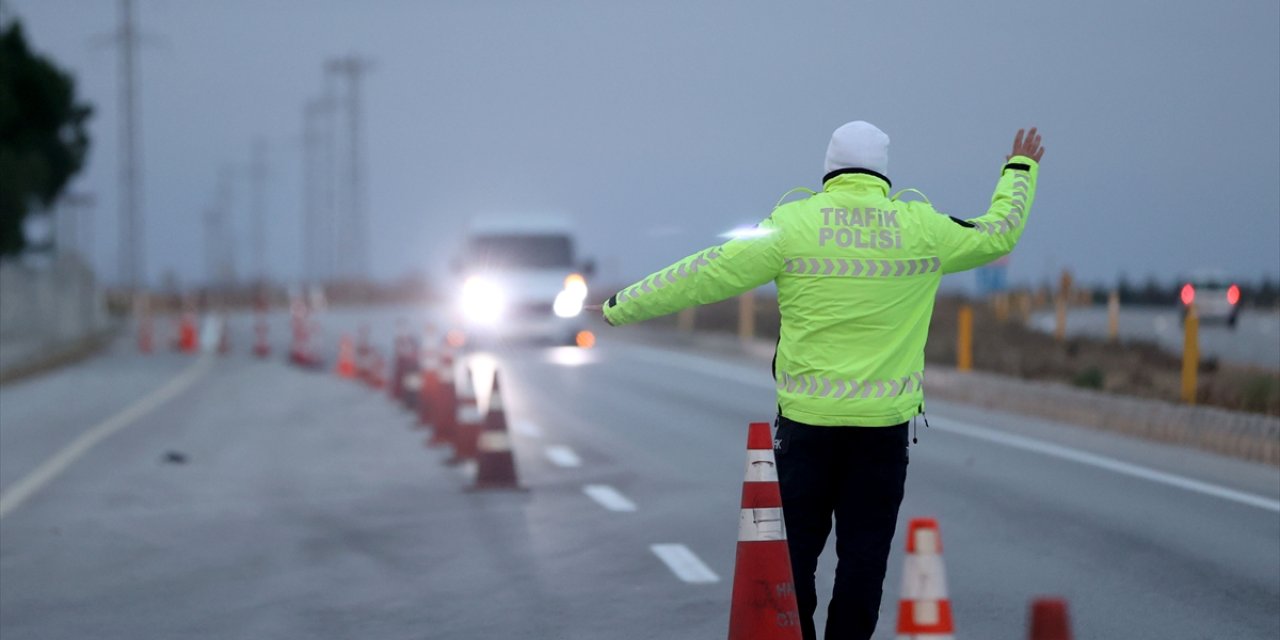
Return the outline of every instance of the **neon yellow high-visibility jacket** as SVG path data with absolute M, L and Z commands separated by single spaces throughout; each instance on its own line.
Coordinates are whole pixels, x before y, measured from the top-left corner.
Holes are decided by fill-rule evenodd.
M 612 325 L 629 324 L 734 296 L 775 280 L 782 321 L 774 368 L 780 411 L 788 419 L 813 425 L 877 427 L 903 423 L 923 410 L 924 351 L 935 295 L 942 275 L 977 267 L 1010 253 L 1023 232 L 1035 195 L 1039 164 L 1026 156 L 1015 156 L 1005 165 L 986 214 L 966 221 L 940 214 L 927 202 L 890 199 L 888 178 L 864 169 L 841 169 L 826 175 L 823 192 L 778 207 L 750 233 L 696 253 L 614 294 L 602 312 Z

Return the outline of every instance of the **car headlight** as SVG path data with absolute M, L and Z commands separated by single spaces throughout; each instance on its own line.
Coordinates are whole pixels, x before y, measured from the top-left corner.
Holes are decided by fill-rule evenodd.
M 558 293 L 554 301 L 553 308 L 555 315 L 561 318 L 569 318 L 574 317 L 580 314 L 583 308 L 584 298 L 578 291 L 565 289 Z
M 469 320 L 481 324 L 494 324 L 501 318 L 506 306 L 506 296 L 502 289 L 497 283 L 481 276 L 471 276 L 463 284 L 461 299 L 462 314 Z

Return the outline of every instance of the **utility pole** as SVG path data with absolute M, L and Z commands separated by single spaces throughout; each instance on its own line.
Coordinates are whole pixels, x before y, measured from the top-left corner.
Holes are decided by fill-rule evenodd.
M 303 251 L 303 278 L 313 284 L 323 280 L 322 264 L 321 183 L 321 120 L 325 107 L 323 99 L 307 101 L 303 109 L 302 210 L 301 214 Z
M 265 283 L 267 279 L 266 266 L 266 233 L 265 229 L 266 213 L 266 183 L 268 179 L 267 156 L 267 146 L 265 140 L 260 136 L 253 141 L 250 170 L 251 243 L 253 276 L 260 283 Z
M 318 103 L 318 147 L 321 161 L 317 170 L 318 187 L 318 226 L 320 271 L 321 281 L 332 280 L 344 274 L 339 268 L 342 253 L 339 241 L 339 232 L 342 228 L 338 221 L 339 217 L 337 173 L 337 114 L 334 84 L 330 78 L 325 78 L 323 91 Z
M 368 223 L 365 202 L 362 150 L 360 100 L 362 76 L 373 67 L 370 60 L 352 54 L 342 57 L 331 59 L 326 63 L 326 69 L 330 74 L 346 79 L 346 107 L 348 144 L 346 222 L 344 231 L 350 240 L 349 268 L 345 270 L 348 277 L 359 280 L 369 278 L 368 251 Z
M 136 93 L 137 88 L 136 47 L 141 39 L 134 25 L 133 0 L 120 0 L 121 20 L 117 41 L 120 48 L 120 88 L 121 130 L 119 189 L 119 267 L 122 284 L 131 291 L 145 286 L 145 243 L 143 235 L 143 216 L 141 198 L 141 168 Z
M 214 201 L 205 214 L 205 252 L 206 272 L 210 285 L 216 288 L 233 284 L 235 278 L 233 244 L 233 240 L 229 224 L 229 216 L 232 200 L 232 170 L 225 166 L 219 172 Z

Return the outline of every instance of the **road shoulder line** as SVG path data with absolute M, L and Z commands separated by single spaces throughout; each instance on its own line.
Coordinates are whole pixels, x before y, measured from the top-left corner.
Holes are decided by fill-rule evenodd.
M 0 495 L 0 519 L 4 518 L 37 491 L 57 477 L 100 442 L 116 432 L 134 423 L 185 390 L 214 364 L 211 358 L 203 357 L 190 365 L 167 383 L 104 421 L 90 428 L 31 472 L 17 481 Z

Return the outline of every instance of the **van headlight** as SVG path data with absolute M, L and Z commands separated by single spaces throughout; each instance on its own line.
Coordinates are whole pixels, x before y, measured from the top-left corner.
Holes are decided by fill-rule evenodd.
M 570 318 L 575 317 L 580 314 L 583 308 L 584 298 L 583 291 L 565 289 L 558 293 L 554 301 L 553 308 L 555 315 L 561 318 Z
M 506 294 L 498 284 L 487 278 L 480 276 L 471 276 L 463 283 L 461 299 L 461 307 L 464 317 L 473 322 L 480 324 L 495 324 L 502 316 L 506 307 Z

